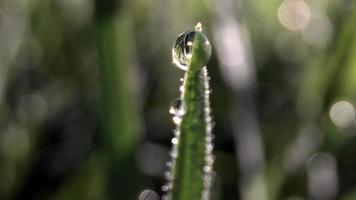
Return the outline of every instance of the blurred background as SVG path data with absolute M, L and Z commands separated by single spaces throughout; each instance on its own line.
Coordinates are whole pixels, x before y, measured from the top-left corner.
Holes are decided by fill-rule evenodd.
M 215 128 L 215 182 L 213 192 L 213 199 L 270 200 L 334 200 L 356 200 L 356 26 L 356 2 L 351 0 L 194 0 L 135 0 L 0 0 L 0 200 L 42 199 L 97 200 L 106 199 L 140 199 L 157 200 L 162 194 L 161 188 L 165 181 L 164 174 L 169 155 L 174 125 L 168 112 L 171 103 L 179 94 L 180 79 L 184 72 L 172 64 L 171 47 L 179 34 L 194 27 L 197 22 L 202 22 L 204 31 L 212 44 L 213 52 L 208 68 L 211 79 L 211 99 Z

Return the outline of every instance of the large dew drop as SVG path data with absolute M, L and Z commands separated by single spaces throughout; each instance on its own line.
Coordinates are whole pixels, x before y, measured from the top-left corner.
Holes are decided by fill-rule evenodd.
M 187 71 L 191 60 L 193 51 L 194 41 L 196 34 L 201 34 L 202 38 L 203 38 L 202 43 L 203 41 L 203 48 L 205 52 L 208 56 L 205 56 L 210 58 L 211 50 L 211 46 L 209 41 L 206 36 L 202 33 L 202 28 L 200 23 L 199 23 L 195 26 L 195 30 L 193 30 L 187 31 L 178 36 L 178 37 L 172 48 L 172 53 L 173 63 L 183 70 Z

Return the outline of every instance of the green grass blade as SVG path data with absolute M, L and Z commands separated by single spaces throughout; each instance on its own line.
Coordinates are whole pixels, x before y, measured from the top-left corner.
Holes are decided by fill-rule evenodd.
M 139 182 L 139 174 L 135 162 L 135 153 L 140 137 L 141 126 L 138 105 L 133 80 L 136 81 L 132 63 L 132 47 L 131 18 L 124 9 L 120 9 L 120 12 L 104 7 L 115 1 L 108 0 L 106 4 L 101 1 L 97 2 L 97 19 L 95 28 L 99 59 L 102 91 L 102 117 L 104 152 L 107 159 L 107 175 L 108 183 L 107 183 L 109 199 L 134 199 L 137 197 Z M 100 9 L 106 9 L 101 12 Z
M 184 114 L 180 116 L 174 116 L 174 120 L 177 125 L 175 132 L 176 136 L 172 141 L 173 145 L 172 154 L 172 166 L 171 175 L 167 176 L 170 182 L 164 186 L 163 190 L 169 190 L 167 198 L 173 200 L 209 199 L 212 180 L 212 168 L 213 160 L 212 151 L 213 147 L 212 142 L 212 119 L 210 115 L 211 110 L 209 100 L 209 79 L 206 67 L 204 67 L 210 56 L 210 44 L 206 38 L 201 32 L 201 29 L 196 29 L 193 45 L 191 57 L 189 61 L 183 84 L 183 90 L 181 95 L 182 105 L 184 110 Z

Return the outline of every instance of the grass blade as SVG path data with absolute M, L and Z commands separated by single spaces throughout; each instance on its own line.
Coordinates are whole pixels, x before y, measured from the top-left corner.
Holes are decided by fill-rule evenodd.
M 173 58 L 179 58 L 180 55 L 186 56 L 180 64 L 186 64 L 187 69 L 183 83 L 183 88 L 181 96 L 181 108 L 177 110 L 184 110 L 183 114 L 176 113 L 173 119 L 177 125 L 175 132 L 176 137 L 172 139 L 173 147 L 171 154 L 172 156 L 172 168 L 168 176 L 169 183 L 162 188 L 169 193 L 164 199 L 180 200 L 197 199 L 209 199 L 212 180 L 212 169 L 213 159 L 212 152 L 213 148 L 212 141 L 212 119 L 210 113 L 211 112 L 209 98 L 209 77 L 205 66 L 210 57 L 210 44 L 206 37 L 201 32 L 201 25 L 198 24 L 195 31 L 188 31 L 177 38 L 182 39 L 181 43 L 178 40 L 173 50 Z M 179 52 L 184 54 L 175 54 Z M 175 63 L 180 62 L 176 60 Z
M 96 10 L 96 35 L 99 58 L 102 92 L 102 108 L 103 112 L 102 117 L 103 133 L 103 140 L 107 162 L 108 183 L 107 183 L 109 199 L 134 199 L 137 197 L 139 182 L 139 174 L 135 162 L 135 153 L 140 137 L 141 126 L 138 105 L 133 80 L 136 81 L 132 63 L 132 47 L 131 18 L 124 9 L 115 10 L 116 1 L 106 0 L 108 1 L 97 1 Z

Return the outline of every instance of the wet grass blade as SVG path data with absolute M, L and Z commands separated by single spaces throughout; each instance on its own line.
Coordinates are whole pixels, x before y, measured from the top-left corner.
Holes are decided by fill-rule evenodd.
M 213 148 L 212 141 L 212 119 L 210 113 L 211 112 L 209 100 L 209 77 L 205 66 L 210 57 L 210 44 L 206 37 L 202 34 L 200 24 L 198 24 L 195 31 L 189 31 L 178 37 L 178 40 L 174 46 L 173 53 L 173 58 L 178 60 L 173 61 L 178 64 L 180 56 L 185 56 L 185 59 L 180 59 L 180 64 L 187 67 L 183 84 L 183 88 L 180 100 L 179 108 L 172 108 L 178 112 L 174 113 L 173 119 L 177 126 L 175 132 L 175 138 L 172 139 L 173 147 L 171 154 L 172 157 L 171 170 L 167 177 L 170 182 L 162 188 L 168 192 L 164 199 L 178 200 L 205 199 L 210 199 L 210 190 L 212 182 L 212 169 L 213 159 L 212 152 Z

